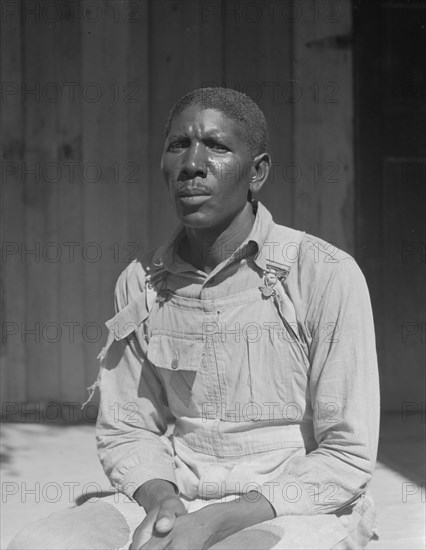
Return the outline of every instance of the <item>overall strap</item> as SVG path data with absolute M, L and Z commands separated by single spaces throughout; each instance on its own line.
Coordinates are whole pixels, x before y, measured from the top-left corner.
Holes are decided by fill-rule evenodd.
M 304 356 L 308 361 L 308 352 L 300 335 L 298 322 L 295 308 L 287 290 L 285 282 L 289 274 L 292 267 L 298 260 L 300 248 L 300 244 L 305 234 L 304 232 L 275 224 L 269 234 L 262 250 L 265 262 L 264 277 L 264 285 L 261 289 L 263 296 L 273 296 L 274 302 L 284 325 L 302 351 Z
M 143 262 L 145 274 L 142 292 L 122 309 L 116 313 L 114 317 L 105 323 L 107 327 L 115 340 L 122 340 L 130 335 L 132 332 L 137 330 L 141 323 L 147 319 L 152 309 L 154 303 L 158 295 L 157 283 L 164 276 L 165 270 L 162 265 L 151 262 L 147 263 Z
M 108 329 L 107 341 L 96 358 L 99 360 L 100 369 L 96 380 L 92 385 L 87 388 L 89 395 L 88 399 L 82 405 L 81 409 L 91 400 L 96 389 L 99 386 L 102 374 L 102 368 L 106 366 L 107 356 L 113 344 L 123 340 L 138 330 L 140 326 L 148 317 L 155 301 L 157 297 L 156 283 L 161 279 L 165 272 L 165 270 L 162 264 L 158 264 L 145 257 L 141 262 L 143 266 L 145 274 L 143 284 L 143 289 L 137 296 L 105 323 Z

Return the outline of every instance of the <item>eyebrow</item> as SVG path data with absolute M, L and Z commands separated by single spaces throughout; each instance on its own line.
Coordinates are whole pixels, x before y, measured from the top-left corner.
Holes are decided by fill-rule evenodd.
M 208 131 L 203 134 L 203 139 L 209 138 L 211 139 L 212 138 L 221 140 L 226 139 L 226 135 L 219 131 L 215 130 L 210 130 L 212 131 Z M 188 135 L 184 134 L 170 134 L 168 137 L 169 140 L 173 140 L 180 139 L 182 140 L 191 138 Z
M 189 139 L 190 138 L 186 135 L 182 134 L 171 134 L 167 136 L 168 141 L 169 140 L 174 140 L 178 139 L 181 140 L 185 139 Z
M 213 138 L 222 139 L 226 138 L 226 135 L 223 134 L 223 132 L 216 130 L 210 130 L 212 131 L 207 131 L 205 134 L 206 137 Z

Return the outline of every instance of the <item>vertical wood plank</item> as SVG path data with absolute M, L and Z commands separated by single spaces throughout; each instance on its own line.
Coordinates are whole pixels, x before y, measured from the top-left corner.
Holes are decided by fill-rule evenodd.
M 270 136 L 269 147 L 272 163 L 269 179 L 258 197 L 271 212 L 276 222 L 287 225 L 293 225 L 292 198 L 294 184 L 294 168 L 292 164 L 292 141 L 291 136 L 292 126 L 293 86 L 291 79 L 291 13 L 284 4 L 270 3 L 245 3 L 238 0 L 233 0 L 222 4 L 222 17 L 225 37 L 224 70 L 226 86 L 248 94 L 258 104 L 265 114 L 268 124 Z
M 55 400 L 60 392 L 59 346 L 57 342 L 58 296 L 58 262 L 49 260 L 55 252 L 49 243 L 58 243 L 58 222 L 56 176 L 55 166 L 56 160 L 56 103 L 52 100 L 56 93 L 56 80 L 54 59 L 55 43 L 58 36 L 56 27 L 43 17 L 34 20 L 28 15 L 24 20 L 24 74 L 23 85 L 25 93 L 23 98 L 25 119 L 25 159 L 27 174 L 24 180 L 24 197 L 26 220 L 26 233 L 25 244 L 29 251 L 36 251 L 26 255 L 24 265 L 27 276 L 27 312 L 23 335 L 27 350 L 27 398 L 31 401 Z
M 2 283 L 1 290 L 2 339 L 1 346 L 1 401 L 20 402 L 26 400 L 27 359 L 26 348 L 20 336 L 21 324 L 25 321 L 26 301 L 26 271 L 21 259 L 21 247 L 26 243 L 24 200 L 24 186 L 21 175 L 24 159 L 24 115 L 21 103 L 20 88 L 23 77 L 23 36 L 22 23 L 19 12 L 19 3 L 12 12 L 6 11 L 1 21 L 1 79 L 3 84 L 1 136 L 3 165 L 1 187 L 1 234 L 2 244 L 1 279 Z
M 129 261 L 134 254 L 140 255 L 150 250 L 149 233 L 149 220 L 150 216 L 149 199 L 150 194 L 149 145 L 151 138 L 149 130 L 149 83 L 150 79 L 149 66 L 149 38 L 148 17 L 149 11 L 148 0 L 143 0 L 137 3 L 137 8 L 127 25 L 129 37 L 127 57 L 129 89 L 135 92 L 135 101 L 128 95 L 129 103 L 126 104 L 127 110 L 127 127 L 126 132 L 128 153 L 127 157 L 128 163 L 125 173 L 129 182 L 122 185 L 127 185 L 127 215 L 128 221 L 127 244 L 126 249 L 122 250 L 121 259 L 125 262 Z
M 321 0 L 312 4 L 303 2 L 298 4 L 300 16 L 293 24 L 295 81 L 300 84 L 303 93 L 301 99 L 294 104 L 294 160 L 300 167 L 302 176 L 296 187 L 294 207 L 296 226 L 307 230 L 349 252 L 354 252 L 353 205 L 353 142 L 352 115 L 353 109 L 352 86 L 351 15 L 351 2 L 347 0 L 339 2 L 328 2 Z
M 173 105 L 182 95 L 202 86 L 207 82 L 217 82 L 221 75 L 222 59 L 220 18 L 210 18 L 206 11 L 206 3 L 190 0 L 182 2 L 174 0 L 157 0 L 150 3 L 151 55 L 152 62 L 150 73 L 150 101 L 151 115 L 149 132 L 151 145 L 150 150 L 150 241 L 153 246 L 157 246 L 163 242 L 177 222 L 172 205 L 169 200 L 160 170 L 160 163 L 164 142 L 164 128 L 169 112 Z M 214 7 L 216 4 L 208 3 Z
M 60 372 L 60 393 L 56 398 L 63 402 L 79 402 L 84 395 L 86 385 L 82 331 L 84 324 L 84 288 L 82 252 L 83 230 L 83 187 L 78 175 L 81 168 L 81 96 L 78 92 L 80 86 L 81 48 L 80 33 L 81 21 L 76 12 L 69 12 L 69 3 L 62 0 L 56 4 L 62 16 L 56 25 L 57 29 L 55 44 L 55 64 L 56 80 L 63 91 L 61 101 L 57 103 L 56 118 L 56 151 L 57 163 L 61 170 L 61 177 L 56 186 L 58 197 L 58 231 L 60 256 L 58 277 L 59 293 L 59 309 L 57 321 L 60 325 L 62 332 L 59 351 L 60 357 L 58 368 Z M 77 83 L 76 87 L 71 87 L 70 83 Z M 74 94 L 70 93 L 73 88 Z

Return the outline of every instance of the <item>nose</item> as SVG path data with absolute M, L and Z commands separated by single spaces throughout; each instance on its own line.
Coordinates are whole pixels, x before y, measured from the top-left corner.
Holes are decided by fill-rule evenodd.
M 201 143 L 197 143 L 189 147 L 185 153 L 179 176 L 179 180 L 195 179 L 195 177 L 206 178 L 207 176 L 206 157 Z

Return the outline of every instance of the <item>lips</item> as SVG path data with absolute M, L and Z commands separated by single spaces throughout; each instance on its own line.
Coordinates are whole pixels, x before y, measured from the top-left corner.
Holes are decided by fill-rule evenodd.
M 188 189 L 184 189 L 177 192 L 177 197 L 181 198 L 182 197 L 189 197 L 204 196 L 208 196 L 212 193 L 210 193 L 204 189 L 194 188 L 186 188 Z

